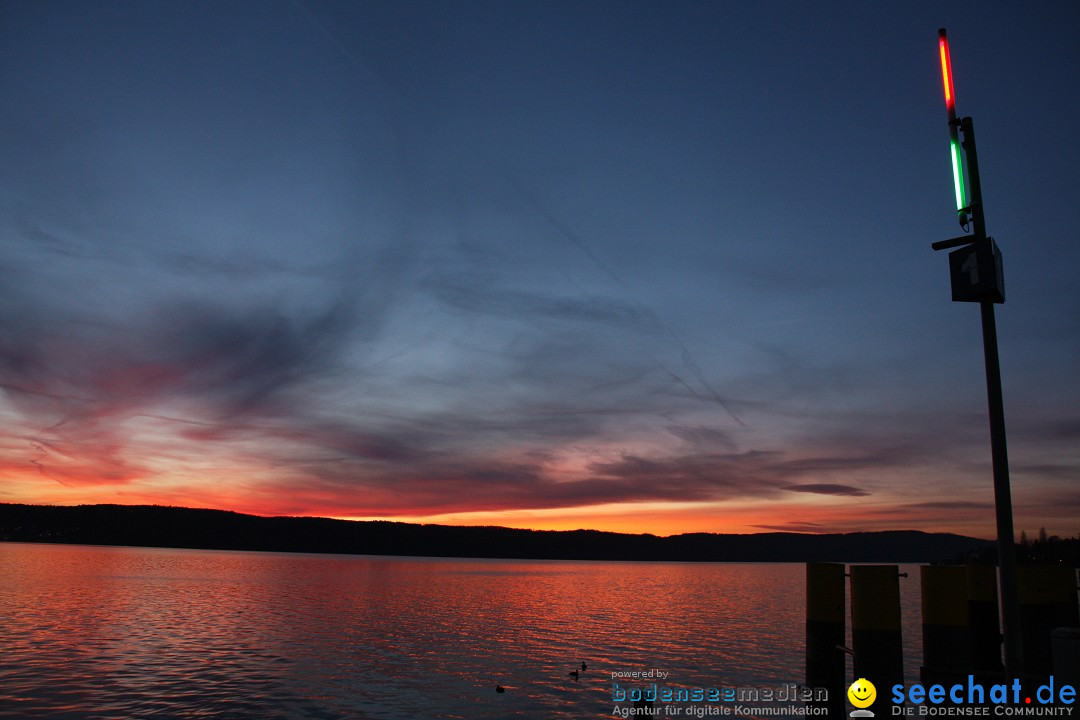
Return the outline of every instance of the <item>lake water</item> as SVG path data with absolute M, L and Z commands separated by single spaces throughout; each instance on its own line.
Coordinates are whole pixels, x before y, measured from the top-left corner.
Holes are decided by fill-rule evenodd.
M 0 543 L 0 718 L 394 718 L 612 718 L 612 673 L 657 670 L 669 674 L 661 685 L 692 688 L 777 687 L 804 681 L 804 566 L 800 564 L 723 564 L 476 560 L 240 552 Z M 913 679 L 918 666 L 917 569 L 902 581 L 908 678 Z M 567 675 L 584 661 L 589 665 L 576 681 Z M 625 687 L 646 687 L 649 680 L 628 680 Z

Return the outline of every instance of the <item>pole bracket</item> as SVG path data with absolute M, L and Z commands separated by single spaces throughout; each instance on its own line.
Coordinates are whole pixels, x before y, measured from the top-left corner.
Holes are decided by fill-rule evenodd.
M 937 251 L 974 244 L 980 239 L 974 235 L 966 235 L 946 240 L 934 242 L 931 246 L 933 250 Z

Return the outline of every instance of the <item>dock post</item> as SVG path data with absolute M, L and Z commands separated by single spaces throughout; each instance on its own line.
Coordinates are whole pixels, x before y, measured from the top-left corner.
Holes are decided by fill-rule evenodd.
M 971 665 L 971 642 L 969 621 L 968 581 L 967 568 L 963 566 L 920 566 L 923 652 L 922 681 L 924 685 L 955 682 L 964 679 Z
M 870 708 L 877 714 L 888 715 L 889 693 L 883 690 L 904 682 L 899 593 L 899 574 L 897 565 L 864 565 L 851 567 L 852 642 L 854 653 L 854 673 L 857 678 L 868 678 L 878 689 L 878 698 Z
M 1003 637 L 1000 626 L 998 596 L 997 573 L 993 565 L 967 565 L 967 589 L 970 636 L 971 669 L 977 672 L 999 673 L 1004 671 L 1002 660 L 1002 643 Z
M 1077 596 L 1075 590 L 1074 571 L 1071 567 L 1062 565 L 1025 565 L 1018 568 L 1021 629 L 1025 672 L 1032 675 L 1054 675 L 1051 635 L 1056 628 L 1072 626 L 1077 620 Z
M 967 568 L 963 566 L 920 566 L 924 666 L 942 669 L 965 669 L 971 666 Z
M 813 690 L 820 688 L 827 690 L 827 701 L 812 704 L 825 707 L 829 717 L 838 718 L 845 715 L 845 657 L 842 648 L 845 643 L 846 620 L 845 581 L 845 568 L 843 564 L 829 563 L 806 563 L 806 686 Z

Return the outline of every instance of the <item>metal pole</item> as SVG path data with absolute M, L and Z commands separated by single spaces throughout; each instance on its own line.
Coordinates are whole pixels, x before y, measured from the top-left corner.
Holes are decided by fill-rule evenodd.
M 986 301 L 980 302 L 989 411 L 999 562 L 999 576 L 1005 650 L 1005 670 L 1010 677 L 1019 677 L 1023 670 L 1021 644 L 1017 573 L 1015 555 L 1015 541 L 1002 392 L 994 304 Z
M 963 146 L 968 163 L 968 171 L 971 191 L 970 196 L 970 211 L 972 215 L 973 232 L 976 241 L 983 241 L 987 239 L 979 173 L 976 144 L 972 118 L 965 117 L 952 122 L 958 123 L 963 134 Z
M 1023 669 L 1017 575 L 1015 556 L 1015 540 L 1001 379 L 994 302 L 984 300 L 980 303 L 989 412 L 999 565 L 999 583 L 1005 655 L 1005 670 L 1009 677 L 1020 677 Z M 973 122 L 968 116 L 960 120 L 968 166 L 971 191 L 971 207 L 974 236 L 977 243 L 989 243 L 986 233 Z

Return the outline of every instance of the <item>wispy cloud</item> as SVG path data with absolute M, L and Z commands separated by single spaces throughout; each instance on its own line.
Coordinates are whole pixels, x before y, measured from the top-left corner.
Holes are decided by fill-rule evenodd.
M 807 533 L 826 533 L 835 531 L 820 523 L 808 522 L 792 521 L 787 523 L 777 524 L 758 524 L 753 527 L 769 531 L 782 532 Z
M 870 495 L 867 491 L 851 486 L 836 484 L 802 484 L 785 486 L 781 489 L 795 492 L 810 493 L 814 494 L 847 496 L 860 497 Z

